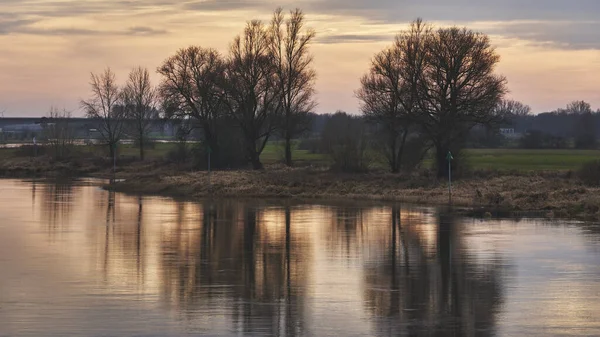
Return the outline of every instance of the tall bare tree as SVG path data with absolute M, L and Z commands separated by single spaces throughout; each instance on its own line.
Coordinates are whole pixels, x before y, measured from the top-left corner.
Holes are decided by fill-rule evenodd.
M 356 93 L 361 103 L 360 109 L 367 119 L 377 124 L 383 132 L 385 140 L 383 150 L 392 172 L 398 172 L 402 163 L 402 157 L 408 135 L 415 123 L 419 107 L 418 103 L 419 97 L 418 89 L 424 65 L 426 39 L 430 33 L 430 27 L 418 19 L 412 23 L 409 29 L 398 34 L 394 44 L 375 55 L 371 62 L 371 66 L 368 73 L 361 78 L 361 87 Z
M 157 92 L 154 86 L 152 86 L 149 73 L 146 68 L 138 67 L 131 70 L 128 80 L 122 92 L 123 103 L 125 110 L 125 117 L 139 146 L 139 150 L 140 160 L 144 160 L 144 148 L 148 135 L 152 125 L 158 117 L 158 111 L 156 107 L 157 97 Z
M 272 36 L 262 22 L 254 20 L 248 22 L 242 36 L 236 37 L 230 48 L 225 86 L 229 114 L 236 120 L 240 127 L 244 138 L 246 154 L 254 169 L 262 169 L 263 165 L 260 160 L 260 156 L 266 144 L 276 127 L 276 123 L 280 108 L 281 91 L 279 87 L 271 49 Z
M 170 112 L 179 117 L 189 117 L 197 121 L 203 132 L 204 139 L 215 155 L 219 155 L 220 151 L 217 136 L 217 122 L 223 115 L 225 111 L 223 88 L 223 82 L 227 66 L 222 56 L 215 49 L 206 49 L 195 45 L 184 49 L 180 49 L 175 55 L 170 57 L 158 68 L 158 72 L 164 77 L 160 87 L 161 98 L 169 105 Z
M 102 74 L 98 75 L 91 73 L 91 83 L 92 95 L 90 99 L 82 101 L 81 105 L 89 118 L 96 119 L 99 123 L 99 132 L 102 138 L 109 148 L 109 153 L 112 158 L 115 154 L 116 146 L 122 137 L 124 122 L 124 111 L 123 107 L 120 103 L 121 94 L 115 79 L 115 75 L 110 68 L 106 68 Z
M 292 139 L 307 131 L 310 126 L 309 114 L 316 106 L 316 101 L 314 101 L 316 73 L 312 66 L 313 58 L 309 51 L 309 47 L 315 36 L 314 30 L 304 28 L 305 21 L 303 12 L 299 9 L 292 10 L 286 19 L 282 9 L 278 8 L 274 13 L 271 23 L 272 42 L 271 46 L 275 68 L 276 79 L 280 90 L 281 122 L 281 130 L 285 143 L 285 162 L 287 166 L 292 166 Z
M 495 113 L 495 108 L 506 92 L 506 79 L 494 73 L 496 65 L 499 61 L 499 56 L 491 45 L 488 35 L 474 32 L 465 28 L 450 27 L 452 28 L 442 28 L 431 34 L 427 40 L 425 51 L 424 69 L 419 85 L 420 125 L 429 136 L 436 150 L 437 176 L 447 175 L 447 155 L 450 150 L 457 150 L 471 128 L 477 124 L 489 125 L 502 122 L 504 117 Z

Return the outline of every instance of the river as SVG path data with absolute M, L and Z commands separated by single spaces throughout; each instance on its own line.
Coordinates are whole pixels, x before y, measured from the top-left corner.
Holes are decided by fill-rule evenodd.
M 304 203 L 282 200 L 209 200 L 194 202 L 157 197 L 139 197 L 103 191 L 95 181 L 52 183 L 0 179 L 0 336 L 431 336 L 600 336 L 600 226 L 577 222 L 554 222 L 532 219 L 486 220 L 457 217 L 429 207 L 371 203 Z

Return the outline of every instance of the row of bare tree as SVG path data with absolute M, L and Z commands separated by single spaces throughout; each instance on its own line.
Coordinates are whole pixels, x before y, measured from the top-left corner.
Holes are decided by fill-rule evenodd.
M 111 158 L 115 155 L 116 146 L 125 133 L 133 137 L 139 145 L 140 159 L 144 160 L 144 146 L 151 124 L 158 116 L 157 104 L 158 100 L 158 90 L 152 86 L 148 70 L 141 67 L 132 69 L 125 85 L 121 87 L 117 84 L 114 74 L 109 67 L 101 75 L 91 74 L 92 97 L 88 100 L 80 102 L 88 117 L 99 119 L 99 132 L 109 148 Z
M 314 92 L 315 72 L 313 68 L 309 47 L 315 36 L 314 30 L 304 28 L 305 19 L 302 11 L 297 9 L 286 16 L 281 9 L 276 9 L 268 26 L 257 20 L 249 21 L 243 33 L 235 38 L 230 47 L 229 54 L 224 56 L 214 49 L 195 46 L 180 49 L 157 69 L 163 80 L 157 88 L 151 86 L 147 69 L 137 68 L 132 72 L 126 85 L 120 89 L 116 83 L 114 75 L 109 68 L 100 76 L 92 74 L 92 99 L 81 102 L 88 116 L 102 120 L 101 134 L 111 148 L 111 154 L 123 131 L 123 119 L 135 120 L 135 126 L 140 144 L 140 155 L 143 159 L 143 139 L 155 108 L 160 100 L 165 115 L 191 121 L 193 126 L 201 129 L 207 149 L 217 158 L 227 150 L 221 148 L 222 139 L 231 136 L 222 126 L 224 120 L 233 123 L 239 128 L 246 158 L 256 170 L 263 167 L 259 157 L 268 140 L 278 131 L 285 141 L 285 160 L 288 165 L 292 164 L 292 140 L 309 127 L 308 114 L 315 108 Z
M 305 27 L 305 17 L 298 8 L 286 16 L 281 9 L 277 9 L 268 25 L 256 20 L 248 22 L 242 34 L 234 39 L 226 56 L 213 49 L 195 46 L 180 49 L 156 69 L 163 79 L 155 89 L 150 83 L 148 70 L 141 68 L 133 69 L 124 88 L 116 85 L 114 74 L 108 69 L 101 75 L 92 75 L 92 99 L 81 102 L 88 115 L 102 120 L 101 133 L 112 152 L 123 131 L 123 120 L 133 121 L 136 138 L 140 145 L 140 155 L 143 159 L 143 143 L 150 121 L 160 106 L 166 117 L 176 117 L 188 121 L 201 130 L 206 149 L 218 158 L 224 152 L 223 139 L 232 137 L 226 125 L 233 125 L 238 131 L 245 158 L 256 169 L 262 168 L 260 156 L 268 141 L 277 133 L 285 140 L 285 163 L 292 166 L 292 141 L 309 127 L 309 114 L 316 106 L 314 85 L 316 78 L 309 49 L 316 32 Z M 448 151 L 457 152 L 470 130 L 476 125 L 494 126 L 506 122 L 507 117 L 529 113 L 529 107 L 514 101 L 502 100 L 507 91 L 505 78 L 494 73 L 499 58 L 487 35 L 456 27 L 436 29 L 419 18 L 406 30 L 399 33 L 393 44 L 374 56 L 368 73 L 362 77 L 360 89 L 356 91 L 362 113 L 379 128 L 379 132 L 387 139 L 382 146 L 393 172 L 398 172 L 402 167 L 407 141 L 416 135 L 435 148 L 438 175 L 446 175 Z

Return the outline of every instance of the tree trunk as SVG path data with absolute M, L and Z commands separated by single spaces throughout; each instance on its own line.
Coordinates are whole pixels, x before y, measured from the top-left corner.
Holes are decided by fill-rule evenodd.
M 448 164 L 447 157 L 449 150 L 448 146 L 436 145 L 436 158 L 437 174 L 438 178 L 448 177 Z
M 143 161 L 144 161 L 144 139 L 143 134 L 142 132 L 139 136 L 139 148 L 140 160 Z
M 391 172 L 394 173 L 398 173 L 399 169 L 399 165 L 397 155 L 397 136 L 394 131 L 389 131 L 391 132 L 390 137 L 390 150 L 389 154 L 391 157 L 389 161 L 390 165 Z
M 218 140 L 215 132 L 213 132 L 213 128 L 210 124 L 206 123 L 203 128 L 204 134 L 204 139 L 206 143 L 210 149 L 205 150 L 210 151 L 211 161 L 211 167 L 223 167 L 220 165 L 223 165 L 222 160 L 219 149 Z
M 263 165 L 260 160 L 259 154 L 255 151 L 253 151 L 253 153 L 251 155 L 251 163 L 254 170 L 259 170 L 263 169 Z
M 109 142 L 108 144 L 109 148 L 109 155 L 112 161 L 113 157 L 114 159 L 115 153 L 115 144 L 113 142 Z
M 289 136 L 290 135 L 286 135 L 285 144 L 285 162 L 288 167 L 291 167 L 293 163 L 292 162 L 291 140 Z
M 402 165 L 403 155 L 407 137 L 408 135 L 408 130 L 404 130 L 403 133 L 400 145 L 399 146 L 397 157 L 397 171 L 393 173 L 398 173 Z
M 246 150 L 248 158 L 254 170 L 259 170 L 263 169 L 263 165 L 260 161 L 260 151 L 257 151 L 256 141 L 257 137 L 250 133 L 251 134 L 246 134 L 245 138 Z

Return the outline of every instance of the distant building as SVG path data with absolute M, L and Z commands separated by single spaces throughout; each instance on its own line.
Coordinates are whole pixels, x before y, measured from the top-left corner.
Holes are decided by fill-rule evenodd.
M 509 138 L 520 138 L 521 136 L 521 134 L 516 132 L 514 128 L 500 128 L 499 131 L 504 137 Z

